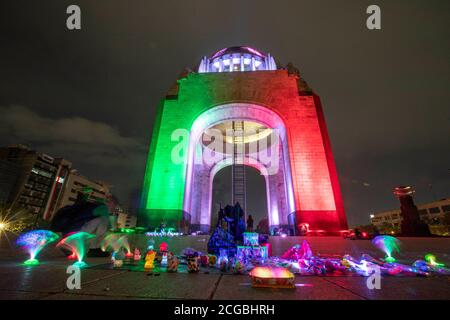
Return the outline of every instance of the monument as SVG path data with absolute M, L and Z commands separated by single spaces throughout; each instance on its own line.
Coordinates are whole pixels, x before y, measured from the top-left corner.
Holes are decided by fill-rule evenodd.
M 212 182 L 216 173 L 225 167 L 233 164 L 236 147 L 244 145 L 241 166 L 253 166 L 264 176 L 267 201 L 267 214 L 270 228 L 296 229 L 299 224 L 307 224 L 311 232 L 318 231 L 335 234 L 348 229 L 339 183 L 320 98 L 308 85 L 297 68 L 290 64 L 285 67 L 277 66 L 272 56 L 250 47 L 242 46 L 222 49 L 207 57 L 203 57 L 196 71 L 185 71 L 170 89 L 160 105 L 151 140 L 142 194 L 142 208 L 139 221 L 142 226 L 157 226 L 162 220 L 169 226 L 180 226 L 183 221 L 189 223 L 191 231 L 199 230 L 207 232 L 211 230 L 212 198 Z M 199 155 L 208 151 L 209 145 L 205 142 L 213 129 L 224 133 L 224 146 L 232 145 L 231 152 L 226 151 L 213 162 L 205 163 Z M 249 151 L 247 145 L 255 141 L 259 143 L 268 136 L 273 137 L 276 132 L 278 139 L 276 144 L 272 138 L 266 147 L 254 152 Z M 246 211 L 242 190 L 233 190 L 233 206 L 237 200 Z M 238 128 L 243 133 L 239 141 L 227 135 L 228 130 Z M 277 155 L 276 167 L 262 160 L 267 153 Z M 237 170 L 233 170 L 237 180 L 240 176 L 245 184 L 245 177 Z M 174 153 L 178 159 L 174 161 Z

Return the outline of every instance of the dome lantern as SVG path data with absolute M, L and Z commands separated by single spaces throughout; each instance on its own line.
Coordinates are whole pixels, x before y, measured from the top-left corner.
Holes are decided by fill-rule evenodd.
M 255 49 L 250 47 L 241 46 L 239 47 L 232 47 L 221 49 L 209 57 L 203 57 L 200 63 L 198 70 L 199 73 L 220 72 L 253 71 L 274 70 L 278 69 L 273 58 L 270 54 L 266 55 Z

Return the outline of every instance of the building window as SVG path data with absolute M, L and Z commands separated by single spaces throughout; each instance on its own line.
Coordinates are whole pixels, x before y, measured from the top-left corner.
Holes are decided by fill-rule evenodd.
M 445 205 L 441 207 L 443 212 L 450 212 L 450 205 Z
M 440 213 L 440 211 L 439 207 L 432 207 L 434 208 L 429 208 L 429 212 L 432 214 Z

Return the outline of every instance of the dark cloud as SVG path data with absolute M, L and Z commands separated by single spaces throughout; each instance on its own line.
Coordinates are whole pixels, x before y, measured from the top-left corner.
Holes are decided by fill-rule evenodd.
M 321 97 L 342 187 L 347 214 L 351 224 L 366 223 L 371 212 L 399 206 L 390 191 L 398 184 L 416 185 L 418 202 L 449 196 L 450 128 L 449 90 L 450 62 L 450 2 L 438 0 L 381 0 L 376 3 L 382 8 L 382 31 L 368 31 L 365 26 L 366 9 L 372 0 L 320 1 L 293 0 L 213 1 L 209 0 L 163 1 L 47 1 L 6 0 L 0 4 L 0 24 L 2 39 L 0 43 L 0 106 L 22 105 L 39 117 L 60 125 L 62 119 L 81 126 L 95 127 L 104 144 L 98 150 L 90 143 L 39 142 L 24 134 L 17 136 L 69 158 L 84 172 L 97 176 L 116 185 L 121 199 L 140 186 L 147 157 L 142 150 L 149 142 L 158 103 L 184 67 L 194 67 L 201 57 L 227 46 L 245 44 L 269 52 L 281 63 L 293 62 L 300 70 L 303 76 Z M 77 3 L 82 9 L 82 30 L 72 32 L 65 28 L 66 6 Z M 106 136 L 117 137 L 122 145 L 109 145 Z M 1 135 L 0 144 L 11 141 L 12 136 Z M 37 137 L 52 134 L 35 132 Z M 30 129 L 22 127 L 23 132 L 31 133 Z M 259 192 L 257 186 L 249 192 Z
M 41 116 L 27 108 L 22 106 L 13 105 L 8 107 L 0 107 L 0 112 L 3 116 L 0 120 L 0 134 L 12 139 L 27 140 L 33 143 L 44 143 L 68 144 L 71 146 L 80 144 L 87 147 L 92 146 L 98 147 L 100 150 L 104 148 L 113 149 L 129 149 L 143 148 L 135 139 L 122 136 L 117 129 L 107 124 L 93 121 L 79 117 L 51 119 L 47 117 Z
M 137 139 L 123 136 L 118 129 L 104 123 L 89 120 L 81 117 L 61 118 L 54 119 L 40 115 L 23 106 L 14 105 L 6 107 L 0 106 L 0 134 L 3 144 L 14 144 L 19 143 L 26 144 L 42 152 L 47 153 L 55 157 L 64 157 L 73 163 L 73 167 L 89 177 L 101 180 L 112 184 L 112 191 L 121 195 L 122 201 L 128 201 L 130 188 L 137 187 L 142 176 L 143 164 L 147 150 L 146 145 Z M 126 174 L 128 178 L 123 180 L 119 177 Z M 121 181 L 120 185 L 115 181 Z

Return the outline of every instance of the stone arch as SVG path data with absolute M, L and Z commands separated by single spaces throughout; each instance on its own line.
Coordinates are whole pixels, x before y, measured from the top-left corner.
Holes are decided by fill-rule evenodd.
M 266 183 L 269 223 L 271 227 L 288 226 L 288 214 L 295 211 L 293 191 L 287 141 L 286 128 L 280 116 L 268 108 L 259 105 L 248 103 L 229 103 L 214 107 L 200 114 L 193 123 L 190 131 L 188 153 L 186 163 L 186 181 L 183 206 L 183 211 L 188 212 L 191 218 L 191 228 L 208 231 L 211 218 L 212 181 L 219 168 L 230 164 L 230 158 L 224 155 L 223 160 L 208 166 L 201 161 L 196 161 L 196 148 L 203 132 L 214 125 L 225 121 L 240 120 L 249 120 L 257 122 L 278 131 L 281 143 L 273 148 L 279 148 L 278 167 L 277 173 L 270 174 L 267 166 L 258 160 L 260 154 L 249 154 L 244 159 L 244 164 L 256 167 L 265 177 Z

